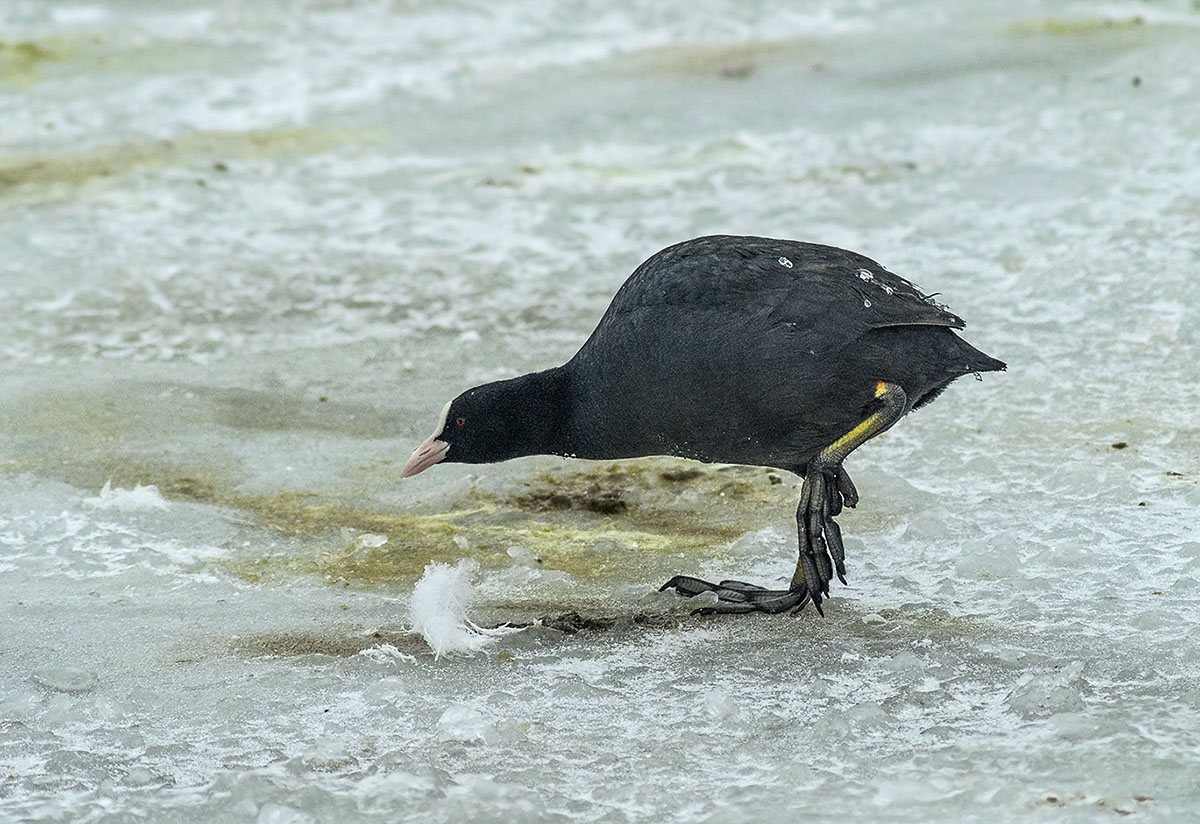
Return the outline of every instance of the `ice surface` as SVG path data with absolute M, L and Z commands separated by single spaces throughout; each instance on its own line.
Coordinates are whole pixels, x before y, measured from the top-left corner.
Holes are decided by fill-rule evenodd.
M 444 741 L 484 742 L 489 723 L 485 716 L 480 711 L 468 706 L 460 704 L 455 704 L 446 709 L 438 721 L 439 737 Z
M 10 0 L 0 10 L 0 682 L 0 821 L 585 821 L 1192 821 L 1200 804 L 1200 484 L 1197 218 L 1200 214 L 1200 17 L 1190 0 L 1087 2 L 653 3 L 212 2 L 59 4 Z M 545 457 L 482 467 L 442 466 L 402 483 L 399 469 L 448 399 L 472 384 L 552 366 L 573 354 L 633 266 L 666 244 L 713 231 L 785 236 L 855 248 L 932 293 L 966 320 L 968 340 L 1010 364 L 1009 372 L 959 384 L 848 460 L 863 502 L 842 516 L 851 586 L 835 588 L 824 617 L 703 619 L 658 586 L 676 572 L 778 585 L 793 574 L 796 479 L 781 473 L 647 461 L 603 465 Z M 471 628 L 528 624 L 501 638 Z
M 270 802 L 259 808 L 257 816 L 254 818 L 255 824 L 315 824 L 319 819 L 310 814 L 295 808 Z
M 96 673 L 73 667 L 45 667 L 34 672 L 31 677 L 34 682 L 51 690 L 68 693 L 81 693 L 93 691 L 98 683 L 98 678 Z
M 1056 666 L 1052 672 L 1025 675 L 1006 699 L 1009 705 L 1020 715 L 1026 718 L 1081 710 L 1084 705 L 1081 689 L 1081 675 L 1084 666 L 1083 662 L 1074 661 L 1062 666 Z

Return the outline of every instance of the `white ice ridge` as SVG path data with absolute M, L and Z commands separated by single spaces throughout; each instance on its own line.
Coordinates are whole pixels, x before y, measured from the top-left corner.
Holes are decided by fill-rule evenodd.
M 142 486 L 139 482 L 132 490 L 119 487 L 113 489 L 109 479 L 100 491 L 99 496 L 85 499 L 85 503 L 99 509 L 115 509 L 121 511 L 145 511 L 155 509 L 164 510 L 168 509 L 168 503 L 162 496 L 155 485 Z
M 512 627 L 483 628 L 471 621 L 466 615 L 474 595 L 474 589 L 469 578 L 479 565 L 472 559 L 463 559 L 453 565 L 432 562 L 426 566 L 422 577 L 414 587 L 409 610 L 409 622 L 412 630 L 422 635 L 438 658 L 444 654 L 476 651 L 492 643 L 499 637 L 520 630 Z

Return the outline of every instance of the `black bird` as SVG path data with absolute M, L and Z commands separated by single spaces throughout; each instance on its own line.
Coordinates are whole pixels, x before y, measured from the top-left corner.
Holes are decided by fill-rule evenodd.
M 710 236 L 667 247 L 641 264 L 621 287 L 593 333 L 571 360 L 559 367 L 468 389 L 444 407 L 434 433 L 416 449 L 401 473 L 408 478 L 441 461 L 487 463 L 540 453 L 601 460 L 665 454 L 704 461 L 766 466 L 793 472 L 804 478 L 797 514 L 799 558 L 789 589 L 774 590 L 737 581 L 712 583 L 680 574 L 663 585 L 687 597 L 713 590 L 719 602 L 701 613 L 800 611 L 810 598 L 819 611 L 834 573 L 845 584 L 844 548 L 836 517 L 844 506 L 855 507 L 859 496 L 842 463 L 849 453 L 943 391 L 948 384 L 965 374 L 1004 370 L 1006 365 L 972 347 L 953 332 L 965 322 L 908 282 L 861 254 L 823 245 L 762 237 Z

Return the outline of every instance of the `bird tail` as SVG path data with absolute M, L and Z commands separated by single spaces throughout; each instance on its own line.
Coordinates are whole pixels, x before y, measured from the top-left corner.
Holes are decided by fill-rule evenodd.
M 1004 371 L 1008 368 L 1006 363 L 990 356 L 977 349 L 959 336 L 955 335 L 963 361 L 963 374 L 996 371 Z

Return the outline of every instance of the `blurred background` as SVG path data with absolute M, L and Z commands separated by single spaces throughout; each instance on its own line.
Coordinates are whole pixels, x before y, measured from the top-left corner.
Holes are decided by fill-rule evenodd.
M 1189 820 L 1199 803 L 1200 419 L 1196 278 L 1200 263 L 1200 9 L 1193 0 L 1093 2 L 541 2 L 43 2 L 7 0 L 0 10 L 0 796 L 0 818 L 23 821 L 760 821 L 1004 821 Z M 400 467 L 448 400 L 472 385 L 562 363 L 582 344 L 628 272 L 662 246 L 711 232 L 785 237 L 853 248 L 913 281 L 967 319 L 966 339 L 1010 366 L 979 384 L 968 378 L 847 462 L 864 500 L 843 519 L 852 585 L 835 589 L 825 617 L 700 619 L 656 587 L 677 572 L 779 584 L 794 568 L 796 479 L 764 470 L 655 459 L 607 464 L 536 458 L 487 467 L 443 466 L 401 484 Z M 436 655 L 420 626 L 457 626 L 459 597 L 480 625 L 541 623 L 474 652 Z M 449 581 L 414 611 L 411 595 L 429 562 L 459 563 Z

